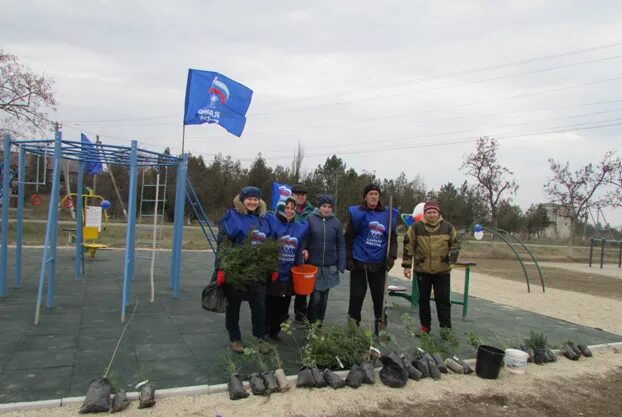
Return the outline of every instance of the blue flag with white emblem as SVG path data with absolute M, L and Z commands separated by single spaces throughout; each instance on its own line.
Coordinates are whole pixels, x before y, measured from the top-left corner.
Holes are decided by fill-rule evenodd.
M 82 134 L 81 133 L 82 153 L 83 151 L 82 159 L 88 161 L 84 163 L 84 168 L 89 175 L 94 175 L 103 173 L 103 166 L 101 158 L 102 156 L 99 148 L 90 141 L 86 135 Z
M 187 83 L 184 116 L 184 125 L 193 125 L 207 123 L 218 124 L 234 135 L 240 137 L 244 129 L 246 121 L 246 114 L 251 102 L 253 91 L 247 87 L 217 72 L 189 69 Z

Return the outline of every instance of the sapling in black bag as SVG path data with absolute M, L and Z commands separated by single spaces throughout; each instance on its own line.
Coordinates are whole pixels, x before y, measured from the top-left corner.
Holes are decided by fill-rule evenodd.
M 202 294 L 202 306 L 204 310 L 220 313 L 224 313 L 226 309 L 227 303 L 226 299 L 221 288 L 218 286 L 216 281 L 212 281 L 203 289 Z

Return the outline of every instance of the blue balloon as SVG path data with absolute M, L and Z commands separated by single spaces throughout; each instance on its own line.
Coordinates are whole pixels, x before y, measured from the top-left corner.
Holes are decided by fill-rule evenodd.
M 110 201 L 106 200 L 102 200 L 100 204 L 101 207 L 105 210 L 107 210 L 111 205 Z

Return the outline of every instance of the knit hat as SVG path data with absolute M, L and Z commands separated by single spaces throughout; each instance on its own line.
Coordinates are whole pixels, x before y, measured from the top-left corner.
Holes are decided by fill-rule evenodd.
M 317 202 L 318 207 L 320 207 L 325 204 L 330 204 L 334 209 L 334 203 L 335 201 L 333 196 L 328 194 L 320 194 L 322 195 L 318 195 L 318 204 Z
M 292 194 L 297 193 L 307 194 L 307 190 L 305 186 L 306 185 L 300 184 L 296 184 L 291 187 Z
M 441 211 L 439 206 L 437 202 L 430 201 L 425 203 L 423 211 L 425 213 L 427 210 L 432 209 L 436 209 L 440 213 Z
M 254 186 L 246 186 L 241 189 L 239 194 L 239 198 L 242 203 L 245 199 L 253 197 L 260 199 L 261 199 L 261 190 L 258 188 Z
M 378 185 L 371 183 L 373 184 L 367 184 L 369 185 L 365 186 L 363 193 L 363 198 L 365 198 L 368 193 L 374 190 L 379 192 L 377 193 L 381 193 L 381 191 Z

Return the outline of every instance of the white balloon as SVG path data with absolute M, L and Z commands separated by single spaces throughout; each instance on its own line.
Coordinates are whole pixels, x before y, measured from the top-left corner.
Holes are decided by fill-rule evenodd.
M 478 231 L 474 232 L 474 237 L 476 240 L 480 240 L 482 239 L 484 235 L 483 231 Z

